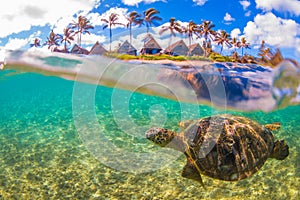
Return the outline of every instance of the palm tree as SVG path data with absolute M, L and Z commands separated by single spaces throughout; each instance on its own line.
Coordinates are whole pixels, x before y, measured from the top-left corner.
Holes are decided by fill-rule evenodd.
M 224 45 L 224 44 L 229 47 L 231 47 L 230 39 L 231 39 L 229 34 L 226 31 L 222 30 L 220 34 L 217 34 L 214 41 L 219 45 L 221 45 L 220 55 L 221 54 L 222 54 L 223 49 Z
M 268 47 L 269 48 L 261 49 L 260 48 L 260 53 L 258 54 L 261 58 L 261 61 L 267 63 L 270 59 L 271 61 L 271 59 L 273 55 L 270 48 Z
M 266 41 L 262 40 L 261 45 L 259 49 L 260 53 L 261 52 L 265 49 L 265 42 Z
M 143 19 L 142 19 L 140 14 L 139 14 L 135 11 L 131 11 L 133 12 L 130 12 L 128 17 L 127 18 L 128 21 L 127 28 L 129 28 L 130 32 L 130 44 L 132 44 L 132 27 L 133 23 L 135 25 L 141 25 L 143 21 Z
M 61 39 L 61 35 L 57 34 L 56 35 L 52 29 L 49 35 L 49 37 L 47 37 L 47 40 L 44 45 L 48 45 L 48 49 L 50 49 L 53 45 L 54 47 L 55 48 L 51 49 L 52 51 L 56 50 L 59 45 L 59 40 Z
M 81 46 L 81 38 L 82 34 L 86 34 L 84 33 L 90 34 L 89 29 L 93 29 L 94 27 L 91 25 L 89 20 L 85 17 L 80 15 L 80 17 L 79 15 L 76 23 L 74 20 L 74 22 L 70 24 L 70 26 L 72 29 L 77 28 L 77 32 L 76 30 L 75 35 L 79 35 L 78 38 L 78 45 Z
M 271 52 L 270 48 L 266 48 L 265 46 L 265 42 L 266 41 L 262 40 L 261 47 L 260 45 L 258 56 L 260 56 L 261 62 L 267 63 L 270 59 L 272 55 L 271 56 Z
M 210 21 L 205 20 L 200 24 L 200 28 L 201 34 L 204 38 L 205 40 L 205 44 L 207 44 L 211 41 L 214 40 L 215 35 L 216 37 L 216 32 L 211 28 L 213 28 L 216 26 Z M 206 50 L 205 52 L 205 57 L 206 55 Z
M 107 28 L 109 28 L 110 44 L 110 53 L 111 51 L 112 35 L 112 26 L 121 25 L 125 25 L 116 21 L 120 18 L 118 18 L 118 14 L 114 13 L 111 13 L 108 19 L 102 19 L 100 20 L 106 23 L 106 25 L 104 25 L 103 30 Z
M 244 37 L 242 38 L 241 39 L 240 46 L 242 49 L 242 56 L 244 55 L 244 51 L 243 53 L 244 47 L 246 49 L 250 49 L 250 43 L 248 43 Z
M 207 56 L 211 54 L 212 52 L 212 47 L 210 39 L 206 44 L 206 40 L 205 42 L 204 40 L 202 46 L 204 50 L 204 55 Z
M 193 38 L 193 36 L 194 34 L 198 36 L 199 37 L 201 36 L 198 34 L 202 34 L 200 32 L 200 30 L 196 23 L 192 21 L 190 21 L 187 26 L 188 27 L 185 27 L 184 26 L 183 31 L 187 36 L 189 40 L 189 46 L 191 45 L 191 41 Z
M 238 48 L 242 47 L 240 45 L 240 41 L 237 41 L 239 40 L 235 37 L 233 38 L 232 38 L 231 42 L 232 46 L 236 49 L 234 50 L 236 53 L 237 49 Z
M 75 30 L 71 29 L 71 27 L 66 27 L 64 30 L 64 34 L 61 40 L 61 43 L 64 43 L 64 51 L 67 52 L 67 44 L 69 44 L 70 45 L 73 40 L 74 42 L 74 31 Z
M 32 44 L 30 44 L 30 47 L 40 47 L 41 46 L 40 41 L 40 39 L 39 38 L 35 38 Z
M 232 61 L 235 62 L 239 62 L 240 60 L 239 61 L 239 56 L 237 52 L 238 51 L 236 51 L 232 52 L 232 55 L 230 56 Z
M 145 22 L 147 29 L 147 33 L 149 33 L 149 28 L 154 24 L 156 24 L 156 21 L 160 21 L 163 19 L 157 16 L 156 15 L 160 13 L 159 11 L 154 8 L 150 8 L 144 12 L 144 16 L 143 21 Z
M 182 27 L 179 23 L 180 22 L 176 22 L 175 19 L 176 18 L 170 18 L 170 21 L 168 26 L 162 26 L 162 28 L 159 32 L 159 34 L 162 34 L 167 31 L 170 31 L 170 42 L 169 42 L 171 45 L 171 41 L 173 36 L 175 37 L 176 36 L 175 31 L 179 33 L 182 33 L 183 32 Z

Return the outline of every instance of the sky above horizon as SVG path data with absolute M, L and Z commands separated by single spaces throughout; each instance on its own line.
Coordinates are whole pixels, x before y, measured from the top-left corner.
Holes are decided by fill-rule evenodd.
M 79 15 L 83 15 L 87 17 L 95 28 L 90 30 L 91 34 L 82 36 L 82 45 L 88 49 L 98 41 L 108 48 L 109 38 L 108 30 L 103 30 L 104 23 L 100 19 L 108 17 L 111 12 L 118 13 L 120 23 L 126 23 L 126 16 L 129 12 L 134 11 L 141 13 L 149 8 L 153 7 L 161 12 L 159 16 L 163 19 L 151 32 L 164 49 L 171 43 L 186 37 L 178 36 L 171 41 L 167 33 L 161 35 L 157 34 L 163 25 L 167 25 L 170 18 L 174 17 L 184 25 L 191 20 L 199 24 L 204 20 L 211 20 L 215 25 L 214 31 L 226 30 L 233 37 L 245 37 L 247 41 L 251 43 L 251 48 L 245 52 L 254 55 L 257 53 L 257 49 L 262 40 L 265 40 L 267 44 L 274 48 L 280 48 L 285 57 L 293 58 L 299 61 L 300 53 L 300 1 L 296 0 L 242 0 L 238 1 L 226 0 L 112 0 L 30 0 L 26 1 L 14 0 L 10 0 L 3 5 L 0 14 L 0 47 L 13 50 L 20 49 L 28 49 L 35 38 L 39 38 L 43 44 L 52 29 L 57 33 L 62 34 L 64 28 L 70 23 L 76 20 Z M 126 40 L 129 40 L 129 30 L 123 27 L 113 27 L 114 41 L 112 45 L 113 48 Z M 137 48 L 139 49 L 146 31 L 145 26 L 134 28 L 133 44 Z M 202 41 L 194 39 L 193 42 L 200 42 Z M 214 46 L 215 50 L 218 51 L 218 47 Z M 228 54 L 233 50 L 227 50 Z

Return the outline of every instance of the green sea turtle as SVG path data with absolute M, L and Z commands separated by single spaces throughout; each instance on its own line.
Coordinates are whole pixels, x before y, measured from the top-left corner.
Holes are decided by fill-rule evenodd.
M 214 178 L 227 181 L 237 181 L 249 177 L 258 171 L 263 165 L 268 158 L 274 158 L 278 160 L 284 160 L 289 154 L 289 148 L 284 140 L 279 140 L 275 141 L 274 137 L 271 131 L 276 130 L 280 128 L 280 124 L 276 123 L 265 125 L 261 125 L 254 121 L 246 117 L 223 114 L 203 118 L 195 120 L 191 120 L 179 122 L 179 126 L 184 129 L 183 133 L 179 134 L 164 128 L 152 128 L 146 131 L 146 138 L 152 141 L 162 147 L 168 147 L 183 152 L 187 158 L 187 162 L 182 172 L 183 177 L 198 181 L 204 187 L 200 173 Z

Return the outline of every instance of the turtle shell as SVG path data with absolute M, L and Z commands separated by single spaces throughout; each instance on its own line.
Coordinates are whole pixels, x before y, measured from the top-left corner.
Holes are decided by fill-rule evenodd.
M 271 131 L 263 126 L 252 120 L 241 116 L 221 115 L 217 115 L 192 121 L 190 125 L 184 130 L 184 141 L 187 147 L 185 153 L 188 158 L 193 160 L 194 165 L 204 174 L 211 177 L 223 180 L 232 181 L 243 179 L 252 175 L 261 168 L 271 153 L 274 145 L 274 137 Z

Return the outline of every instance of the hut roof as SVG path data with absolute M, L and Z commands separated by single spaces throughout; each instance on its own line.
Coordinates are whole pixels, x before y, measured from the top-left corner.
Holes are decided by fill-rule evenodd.
M 89 54 L 89 51 L 81 47 L 76 44 L 75 44 L 71 50 L 70 52 L 76 54 L 85 54 L 85 55 Z
M 89 55 L 101 55 L 107 52 L 107 50 L 97 41 L 93 46 L 90 51 Z
M 145 37 L 147 38 L 145 39 L 146 41 L 143 47 L 143 48 L 154 49 L 162 49 L 161 47 L 153 37 L 151 34 L 149 34 Z
M 193 44 L 189 46 L 189 50 L 192 51 L 196 49 L 198 45 L 199 46 L 201 46 L 197 43 L 195 44 Z
M 180 40 L 167 47 L 165 51 L 168 52 L 178 51 L 183 52 L 188 52 L 189 49 L 183 40 Z
M 193 44 L 189 46 L 189 53 L 193 55 L 203 55 L 204 51 L 203 48 L 198 44 L 200 43 L 195 43 L 197 44 Z
M 136 51 L 136 48 L 126 40 L 119 48 L 118 51 L 120 53 L 126 53 L 130 51 Z

